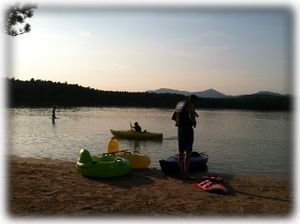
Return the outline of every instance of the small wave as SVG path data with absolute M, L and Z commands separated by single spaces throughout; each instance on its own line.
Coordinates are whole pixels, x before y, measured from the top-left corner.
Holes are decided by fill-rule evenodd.
M 163 140 L 177 140 L 177 136 L 173 136 L 169 137 L 163 138 Z

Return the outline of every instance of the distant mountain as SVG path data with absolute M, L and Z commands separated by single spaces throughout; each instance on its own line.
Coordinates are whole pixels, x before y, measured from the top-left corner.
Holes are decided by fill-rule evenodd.
M 230 97 L 226 95 L 213 89 L 209 89 L 204 91 L 194 92 L 193 92 L 189 94 L 194 94 L 199 97 L 206 98 L 225 98 Z
M 161 89 L 153 90 L 149 90 L 145 92 L 160 93 L 164 93 L 179 94 L 187 96 L 193 94 L 197 95 L 198 97 L 207 98 L 228 98 L 245 96 L 246 94 L 236 95 L 238 96 L 226 95 L 213 89 L 209 89 L 204 91 L 192 92 L 177 90 L 166 88 L 159 88 Z M 259 92 L 252 94 L 247 94 L 248 95 L 263 95 L 282 96 L 292 96 L 288 94 L 285 95 L 278 93 L 266 91 L 259 91 Z
M 261 95 L 266 95 L 279 96 L 283 96 L 283 94 L 273 92 L 267 91 L 260 91 L 256 93 L 254 93 L 254 94 L 258 95 L 256 94 Z
M 209 89 L 204 91 L 192 92 L 176 90 L 172 89 L 164 88 L 159 88 L 161 89 L 153 90 L 149 90 L 146 92 L 161 93 L 168 93 L 179 94 L 187 96 L 193 94 L 197 95 L 198 97 L 207 98 L 222 98 L 231 97 L 224 94 L 213 89 Z
M 145 92 L 154 93 L 166 93 L 177 94 L 186 95 L 190 95 L 191 93 L 187 91 L 183 91 L 177 90 L 166 88 L 159 88 L 161 89 L 153 90 L 149 90 Z

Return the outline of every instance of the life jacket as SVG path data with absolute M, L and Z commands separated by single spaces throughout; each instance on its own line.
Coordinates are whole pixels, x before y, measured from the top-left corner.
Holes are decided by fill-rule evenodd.
M 189 113 L 186 110 L 188 103 L 189 105 L 190 100 L 188 99 L 178 102 L 175 109 L 176 113 L 176 126 L 186 127 L 193 126 L 193 125 L 189 117 Z
M 193 186 L 198 187 L 205 191 L 212 193 L 215 193 L 228 194 L 228 189 L 224 186 L 221 184 L 211 182 L 213 181 L 207 180 L 205 180 L 199 183 L 196 182 L 192 184 Z

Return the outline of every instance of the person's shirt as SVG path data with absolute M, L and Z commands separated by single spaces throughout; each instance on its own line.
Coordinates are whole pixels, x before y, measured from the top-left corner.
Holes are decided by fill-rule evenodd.
M 192 123 L 193 126 L 196 126 L 196 122 L 197 124 L 195 117 L 195 109 L 194 104 L 190 102 L 187 106 L 187 110 L 186 108 L 188 115 L 189 113 L 189 118 Z
M 183 100 L 185 101 L 180 101 L 176 106 L 176 108 L 172 117 L 172 119 L 176 121 L 176 126 L 182 126 L 180 127 L 187 126 L 193 126 L 196 124 L 195 115 L 195 110 L 194 105 L 189 101 L 191 100 Z
M 135 130 L 135 131 L 140 132 L 141 132 L 141 127 L 138 125 L 137 125 L 133 127 Z

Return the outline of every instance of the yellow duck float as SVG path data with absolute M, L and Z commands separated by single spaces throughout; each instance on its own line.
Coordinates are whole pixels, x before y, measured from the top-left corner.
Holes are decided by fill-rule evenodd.
M 108 153 L 113 154 L 116 156 L 124 158 L 130 162 L 132 170 L 133 169 L 144 169 L 148 167 L 150 165 L 151 161 L 150 157 L 137 151 L 129 151 L 128 149 L 119 151 L 119 142 L 115 139 L 111 139 L 108 144 Z

